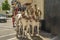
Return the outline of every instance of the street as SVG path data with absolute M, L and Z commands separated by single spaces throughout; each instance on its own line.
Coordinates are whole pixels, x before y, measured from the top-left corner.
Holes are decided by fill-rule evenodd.
M 7 23 L 0 23 L 0 40 L 17 40 L 16 36 L 14 35 L 16 34 L 14 28 L 12 26 L 12 19 L 10 18 L 8 18 Z M 40 39 L 38 40 L 42 40 L 42 38 L 35 36 L 30 38 L 32 38 L 32 39 L 37 40 Z M 27 39 L 25 40 L 28 40 L 28 38 L 18 38 L 21 40 L 23 39 L 23 40 Z
M 17 40 L 16 36 L 14 35 L 16 34 L 14 28 L 12 26 L 12 19 L 10 18 L 8 18 L 7 23 L 0 23 L 0 40 Z M 18 38 L 21 40 L 23 39 L 24 40 L 30 40 L 27 38 Z M 32 37 L 32 39 L 37 39 L 37 37 Z M 39 38 L 39 37 L 38 36 L 38 38 Z
M 0 23 L 0 40 L 17 40 L 16 36 L 14 35 L 16 34 L 14 28 L 12 26 L 12 19 L 10 18 L 8 18 L 7 23 Z M 36 36 L 32 37 L 30 37 L 34 40 L 42 40 L 45 39 L 41 36 L 41 38 Z M 28 40 L 28 38 L 18 38 L 21 40 L 23 39 L 23 40 L 27 39 L 25 40 Z M 42 39 L 42 38 L 43 38 L 43 39 Z
M 12 26 L 12 19 L 10 18 L 8 18 L 7 23 L 0 23 L 0 40 L 18 40 L 15 35 L 16 33 L 13 27 Z M 54 40 L 55 38 L 58 39 L 60 38 L 56 36 L 56 37 L 50 34 L 45 32 L 41 32 L 40 35 L 41 36 L 32 36 L 31 39 L 34 40 Z M 19 40 L 29 40 L 29 38 L 19 38 Z
M 0 40 L 7 40 L 11 38 L 15 37 L 15 32 L 12 26 L 12 21 L 10 17 L 7 21 L 7 23 L 0 23 Z
M 24 29 L 25 26 L 27 26 L 27 25 L 25 25 L 26 24 L 26 22 L 29 24 L 32 24 L 33 25 L 34 23 L 36 23 L 34 26 L 31 27 L 34 29 L 33 27 L 35 27 L 37 25 L 36 21 L 37 22 L 37 18 L 39 21 L 38 22 L 40 21 L 41 22 L 41 25 L 45 25 L 43 26 L 44 29 L 46 29 L 47 31 L 52 31 L 49 33 L 46 32 L 45 30 L 44 31 L 38 28 L 39 31 L 38 32 L 36 32 L 36 30 L 34 30 L 32 32 L 34 34 L 33 32 L 35 32 L 38 33 L 39 32 L 39 33 L 37 37 L 35 34 L 34 36 L 30 36 L 29 32 L 27 32 L 27 35 L 23 35 L 27 37 L 21 37 L 21 36 L 19 38 L 16 38 L 16 31 L 15 31 L 15 28 L 14 29 L 12 24 L 12 18 L 7 18 L 7 22 L 6 23 L 0 23 L 0 40 L 60 40 L 60 31 L 59 31 L 60 29 L 59 29 L 60 27 L 59 26 L 60 26 L 60 18 L 59 17 L 60 17 L 60 15 L 59 15 L 60 13 L 59 13 L 60 11 L 59 11 L 60 9 L 59 8 L 60 8 L 59 4 L 60 5 L 60 1 L 59 0 L 53 0 L 53 1 L 52 0 L 31 0 L 29 1 L 29 0 L 26 0 L 26 1 L 25 0 L 3 0 L 3 1 L 2 0 L 0 0 L 0 13 L 5 14 L 5 13 L 8 14 L 8 15 L 6 15 L 7 17 L 8 15 L 11 16 L 13 15 L 14 18 L 16 13 L 17 14 L 17 13 L 21 13 L 22 11 L 23 14 L 22 17 L 24 17 L 25 18 L 25 16 L 26 16 L 26 18 L 30 20 L 30 22 L 32 22 L 32 23 L 28 23 L 28 21 L 26 21 L 24 22 L 24 20 L 20 23 L 23 24 L 24 23 L 24 25 L 20 25 L 19 27 L 21 26 L 22 28 L 21 29 L 23 28 L 24 29 L 24 31 L 22 30 L 22 32 L 25 32 L 26 29 Z M 3 16 L 0 16 L 1 20 L 3 18 L 3 19 L 6 19 L 5 16 L 3 17 Z M 30 29 L 26 31 L 30 31 L 30 30 L 33 30 L 31 28 L 28 28 L 26 27 L 27 29 Z M 30 10 L 30 6 L 31 6 L 31 8 L 33 8 L 34 10 L 33 10 L 32 9 Z M 24 10 L 26 9 L 28 9 L 26 10 L 26 13 L 25 12 Z M 33 21 L 30 20 L 32 18 L 32 19 L 34 19 Z M 12 15 L 9 15 L 9 13 L 11 13 Z M 35 22 L 33 22 L 34 20 L 36 20 Z M 3 12 L 3 11 L 6 11 L 6 12 Z M 44 22 L 41 22 L 43 20 Z M 40 25 L 39 22 L 38 25 Z M 32 5 L 30 5 L 31 3 Z M 34 6 L 36 6 L 35 8 Z M 36 14 L 38 14 L 38 16 Z M 28 27 L 30 27 L 30 25 Z M 44 26 L 46 26 L 45 28 Z M 32 2 L 29 2 L 32 1 Z M 28 15 L 27 15 L 28 12 Z M 42 26 L 39 26 L 42 27 Z M 23 34 L 23 33 L 20 33 Z M 19 2 L 19 1 L 21 1 Z M 25 2 L 27 2 L 25 3 Z M 21 5 L 20 4 L 21 3 Z M 28 3 L 26 4 L 26 3 Z M 8 9 L 8 11 L 7 10 Z M 20 10 L 18 11 L 18 10 Z M 10 12 L 10 11 L 12 11 Z M 30 17 L 31 16 L 31 18 Z M 44 23 L 42 24 L 42 23 Z M 3 2 L 4 1 L 4 2 Z M 29 6 L 30 5 L 30 6 Z M 25 8 L 26 7 L 26 8 Z M 23 11 L 24 11 L 24 12 Z M 26 15 L 25 14 L 26 14 Z M 32 14 L 32 15 L 31 15 Z M 18 16 L 17 16 L 18 17 Z M 19 18 L 20 19 L 20 18 Z M 41 21 L 40 21 L 41 20 Z M 25 26 L 24 26 L 25 25 Z M 23 27 L 22 26 L 23 26 Z M 37 26 L 38 27 L 38 26 Z M 20 30 L 19 31 L 20 31 Z M 26 34 L 26 33 L 25 33 Z M 18 36 L 19 36 L 19 35 Z

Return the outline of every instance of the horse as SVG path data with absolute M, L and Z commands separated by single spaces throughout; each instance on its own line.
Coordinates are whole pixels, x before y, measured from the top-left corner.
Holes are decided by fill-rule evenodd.
M 30 24 L 32 27 L 32 34 L 30 32 L 30 35 L 32 35 L 34 34 L 34 30 L 35 26 L 37 26 L 37 30 L 39 35 L 39 18 L 38 20 L 39 16 L 36 16 L 35 12 L 31 5 L 30 5 L 27 10 L 28 15 L 27 13 L 27 15 L 29 20 L 28 21 L 28 26 L 26 31 L 28 31 L 28 27 L 30 31 Z M 36 21 L 37 19 L 38 21 Z M 38 15 L 39 15 L 39 14 L 38 13 Z
M 17 28 L 18 29 L 17 32 L 17 38 L 20 32 L 21 34 L 20 30 L 23 26 L 23 34 L 19 36 L 26 37 L 27 37 L 31 40 L 32 40 L 31 36 L 30 35 L 30 19 L 28 15 L 27 16 L 27 12 L 26 11 L 24 15 L 20 15 L 20 17 L 17 22 L 17 25 L 20 24 Z M 22 23 L 22 27 L 21 25 Z M 21 18 L 21 16 L 22 16 L 22 17 Z M 20 21 L 20 22 L 19 23 L 19 21 Z
M 34 28 L 37 27 L 37 34 L 34 35 L 39 36 L 40 29 L 38 28 L 41 28 L 40 17 L 41 19 L 41 12 L 38 8 L 37 10 L 37 7 L 35 7 L 34 14 L 35 15 L 33 15 L 31 20 L 33 21 L 31 22 L 32 28 L 32 32 L 31 36 L 33 36 L 34 32 Z
M 29 20 L 28 20 L 29 19 L 27 15 L 25 15 L 26 14 L 26 12 L 22 12 L 22 14 L 19 14 L 15 17 L 16 18 L 16 26 L 17 28 L 16 29 L 18 30 L 16 31 L 16 35 L 18 37 L 19 33 L 22 33 L 20 31 L 21 28 L 23 28 L 23 32 L 22 32 L 24 34 L 20 35 L 21 36 L 24 37 L 26 34 L 30 38 L 27 33 L 28 33 L 28 29 L 29 29 Z M 22 15 L 23 14 L 23 15 Z

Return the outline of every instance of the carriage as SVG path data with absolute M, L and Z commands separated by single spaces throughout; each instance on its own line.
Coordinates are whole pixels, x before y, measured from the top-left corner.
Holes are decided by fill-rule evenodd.
M 23 9 L 19 11 L 19 13 L 15 16 L 16 28 L 16 35 L 17 39 L 19 37 L 28 37 L 30 40 L 32 35 L 33 37 L 34 35 L 39 36 L 40 30 L 39 28 L 41 27 L 40 19 L 41 15 L 41 11 L 38 9 L 36 4 L 32 6 L 33 5 L 31 5 L 33 1 L 31 0 L 28 2 L 27 0 L 26 2 L 23 0 L 24 1 L 18 0 L 17 1 L 21 3 L 21 5 L 27 6 L 26 7 L 26 9 L 23 8 Z

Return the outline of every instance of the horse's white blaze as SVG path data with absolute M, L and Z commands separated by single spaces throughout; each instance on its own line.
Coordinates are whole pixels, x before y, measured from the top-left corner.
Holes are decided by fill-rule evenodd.
M 17 14 L 15 18 L 17 20 L 23 16 L 21 14 Z

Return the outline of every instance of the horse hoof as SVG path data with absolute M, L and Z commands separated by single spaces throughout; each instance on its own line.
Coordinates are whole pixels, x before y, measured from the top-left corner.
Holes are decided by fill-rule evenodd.
M 19 38 L 17 34 L 16 37 L 17 38 Z
M 30 35 L 33 36 L 33 34 Z
M 39 34 L 36 34 L 36 36 L 39 36 Z

